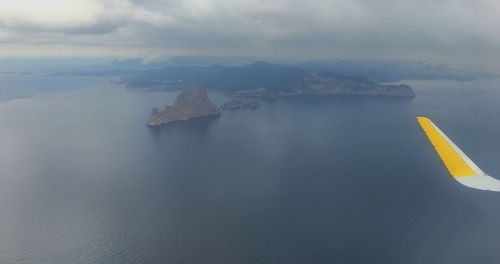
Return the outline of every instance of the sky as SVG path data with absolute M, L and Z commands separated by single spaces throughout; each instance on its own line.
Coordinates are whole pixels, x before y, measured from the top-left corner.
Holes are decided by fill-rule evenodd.
M 118 57 L 123 58 L 141 57 L 147 61 L 183 55 L 236 56 L 252 56 L 264 58 L 314 59 L 337 58 L 395 58 L 414 59 L 499 70 L 500 52 L 500 1 L 493 0 L 255 0 L 0 0 L 0 57 Z

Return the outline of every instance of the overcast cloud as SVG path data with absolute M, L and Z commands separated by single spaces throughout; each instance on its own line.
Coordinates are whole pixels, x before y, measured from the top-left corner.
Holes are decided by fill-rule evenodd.
M 0 56 L 99 56 L 142 57 L 150 59 L 179 55 L 233 55 L 300 59 L 346 57 L 407 58 L 429 60 L 443 63 L 476 65 L 497 69 L 496 63 L 500 58 L 500 1 L 488 0 L 300 0 L 139 0 L 0 0 Z

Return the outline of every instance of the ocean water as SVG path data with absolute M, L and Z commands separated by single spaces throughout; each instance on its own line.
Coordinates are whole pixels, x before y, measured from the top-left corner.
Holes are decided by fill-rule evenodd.
M 464 82 L 446 81 L 411 81 L 417 97 L 412 100 L 371 99 L 343 97 L 320 100 L 315 99 L 264 101 L 260 109 L 226 112 L 218 119 L 181 123 L 159 129 L 149 129 L 145 125 L 152 107 L 173 103 L 176 93 L 134 93 L 106 79 L 0 75 L 0 264 L 53 263 L 344 263 L 500 263 L 500 194 L 466 188 L 451 178 L 415 120 L 416 115 L 427 115 L 488 174 L 500 179 L 500 82 L 496 80 Z M 227 98 L 211 93 L 212 100 L 221 103 Z

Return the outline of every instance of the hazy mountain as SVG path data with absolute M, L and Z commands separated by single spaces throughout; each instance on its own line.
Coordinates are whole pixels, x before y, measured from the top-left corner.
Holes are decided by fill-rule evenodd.
M 390 60 L 368 59 L 334 59 L 332 60 L 319 60 L 296 63 L 288 62 L 282 64 L 301 68 L 308 71 L 337 73 L 342 75 L 351 76 L 361 76 L 375 82 L 390 82 L 404 80 L 418 80 L 449 79 L 462 81 L 478 79 L 494 78 L 499 76 L 486 71 L 474 70 L 451 66 L 443 65 L 435 65 L 427 62 L 410 60 Z M 52 62 L 54 71 L 58 75 L 81 76 L 117 76 L 134 75 L 138 72 L 156 70 L 162 71 L 168 67 L 206 67 L 215 65 L 241 67 L 248 65 L 258 60 L 252 57 L 185 56 L 177 56 L 167 60 L 151 62 L 146 62 L 140 58 L 108 61 L 81 61 L 81 65 L 71 65 L 62 61 Z M 179 69 L 175 69 L 171 72 L 179 73 Z

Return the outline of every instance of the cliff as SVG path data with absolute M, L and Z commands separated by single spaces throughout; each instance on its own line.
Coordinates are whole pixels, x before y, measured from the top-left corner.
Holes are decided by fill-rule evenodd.
M 191 89 L 182 92 L 178 95 L 174 104 L 170 106 L 166 106 L 164 110 L 160 112 L 157 108 L 153 108 L 147 125 L 151 127 L 163 125 L 178 121 L 184 121 L 202 117 L 215 116 L 219 116 L 221 113 L 220 109 L 209 99 L 207 91 L 200 89 Z

